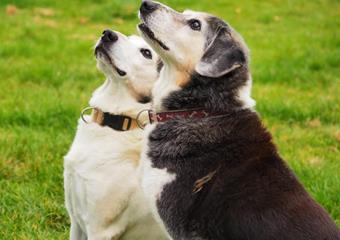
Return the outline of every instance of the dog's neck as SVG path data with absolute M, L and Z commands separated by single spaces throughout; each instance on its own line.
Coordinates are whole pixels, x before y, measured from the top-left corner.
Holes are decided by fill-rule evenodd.
M 200 108 L 204 108 L 213 111 L 220 111 L 224 112 L 237 110 L 240 109 L 249 109 L 253 110 L 255 106 L 255 102 L 251 97 L 252 78 L 247 68 L 241 70 L 235 73 L 223 77 L 219 79 L 210 79 L 199 76 L 195 73 L 190 75 L 188 72 L 184 73 L 176 68 L 168 64 L 165 64 L 161 72 L 160 77 L 154 86 L 153 91 L 153 110 L 157 112 L 172 110 L 179 110 Z
M 159 112 L 166 110 L 164 106 L 163 105 L 163 101 L 171 92 L 178 91 L 181 89 L 176 83 L 177 79 L 177 73 L 180 73 L 179 72 L 176 68 L 171 65 L 167 64 L 165 64 L 162 69 L 160 73 L 160 77 L 159 78 L 154 85 L 152 93 L 153 104 L 152 105 L 154 111 Z
M 107 79 L 104 84 L 95 91 L 90 101 L 90 106 L 95 107 L 99 109 L 104 112 L 119 115 L 126 115 L 135 119 L 139 112 L 150 107 L 150 104 L 143 104 L 138 102 L 137 97 L 133 90 L 125 80 L 108 78 Z

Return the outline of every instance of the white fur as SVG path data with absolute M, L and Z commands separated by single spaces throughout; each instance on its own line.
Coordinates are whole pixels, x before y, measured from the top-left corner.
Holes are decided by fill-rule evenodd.
M 206 27 L 205 21 L 206 14 L 189 11 L 184 12 L 183 15 L 164 5 L 162 5 L 163 7 L 155 12 L 148 16 L 147 25 L 151 28 L 154 33 L 156 38 L 162 41 L 171 50 L 167 51 L 163 51 L 161 47 L 152 40 L 146 35 L 140 31 L 144 38 L 157 52 L 161 57 L 164 63 L 168 65 L 173 65 L 173 67 L 179 67 L 178 71 L 187 71 L 191 72 L 194 66 L 201 58 L 203 56 L 205 44 L 205 36 L 200 32 L 191 30 L 187 23 L 188 20 L 195 18 L 202 20 L 202 30 L 205 31 Z
M 137 171 L 140 157 L 142 134 L 142 130 L 138 129 L 125 132 L 115 131 L 108 127 L 102 127 L 95 123 L 87 124 L 79 120 L 76 136 L 69 152 L 65 157 L 64 166 L 64 181 L 66 206 L 71 219 L 71 231 L 70 236 L 71 240 L 102 240 L 121 239 L 126 240 L 151 239 L 166 239 L 165 235 L 152 216 L 150 209 L 140 187 Z M 156 60 L 144 60 L 138 56 L 140 43 L 146 45 L 142 40 L 135 37 L 133 39 L 120 35 L 125 43 L 116 43 L 110 54 L 120 68 L 127 72 L 127 77 L 119 77 L 102 58 L 98 60 L 99 67 L 104 71 L 108 78 L 104 84 L 96 90 L 90 102 L 91 106 L 97 107 L 104 111 L 116 114 L 122 114 L 134 117 L 142 110 L 150 106 L 138 103 L 132 94 L 130 88 L 144 84 L 142 91 L 150 91 L 149 87 L 156 78 L 157 74 Z M 118 57 L 128 57 L 126 63 Z M 133 65 L 143 64 L 143 69 Z M 90 115 L 86 120 L 91 121 Z
M 176 75 L 175 73 L 176 69 L 171 67 L 171 65 L 165 65 L 162 70 L 160 74 L 160 78 L 158 79 L 154 85 L 152 92 L 153 104 L 153 109 L 157 112 L 159 112 L 163 110 L 162 108 L 162 104 L 163 98 L 167 96 L 172 92 L 178 90 L 180 90 L 180 88 L 176 83 Z
M 250 74 L 247 82 L 246 85 L 240 88 L 238 92 L 238 98 L 243 104 L 243 108 L 246 109 L 254 109 L 256 105 L 256 101 L 251 97 L 252 83 L 252 78 Z
M 148 144 L 147 137 L 144 137 L 144 141 L 142 149 L 143 149 L 141 157 L 140 171 L 141 181 L 141 185 L 144 192 L 146 198 L 150 204 L 151 210 L 157 221 L 162 228 L 167 233 L 165 226 L 159 215 L 156 204 L 157 201 L 161 196 L 164 186 L 170 183 L 176 179 L 176 175 L 170 173 L 165 169 L 160 169 L 152 167 L 151 161 L 148 157 L 147 153 L 148 149 Z M 153 131 L 156 124 L 154 124 L 146 127 L 144 135 L 147 136 Z M 168 234 L 168 238 L 171 239 L 171 238 Z

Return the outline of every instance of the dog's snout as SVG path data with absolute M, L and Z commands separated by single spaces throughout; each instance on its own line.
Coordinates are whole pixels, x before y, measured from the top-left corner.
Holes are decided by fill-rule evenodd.
M 145 15 L 149 14 L 156 10 L 158 6 L 159 5 L 151 1 L 146 0 L 145 2 L 144 0 L 140 8 L 140 12 Z
M 101 40 L 104 42 L 116 42 L 118 39 L 118 35 L 114 32 L 110 30 L 107 30 L 103 31 L 103 34 Z

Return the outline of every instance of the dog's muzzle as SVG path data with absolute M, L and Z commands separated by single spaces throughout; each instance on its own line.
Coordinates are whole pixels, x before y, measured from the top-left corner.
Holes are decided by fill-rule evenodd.
M 145 0 L 147 1 L 143 1 L 141 7 L 140 6 L 140 11 L 141 15 L 145 17 L 153 12 L 158 9 L 159 4 L 155 3 L 151 1 Z
M 114 32 L 108 29 L 106 30 L 105 31 L 104 29 L 103 34 L 101 38 L 101 41 L 107 43 L 113 43 L 117 41 L 118 41 L 118 35 Z
M 98 57 L 103 57 L 115 70 L 121 77 L 124 77 L 127 73 L 121 69 L 116 66 L 113 59 L 110 56 L 108 52 L 108 50 L 111 46 L 117 42 L 119 38 L 117 33 L 108 29 L 103 31 L 102 36 L 98 44 L 95 49 L 95 55 L 98 60 Z
M 99 52 L 107 47 L 108 47 L 118 41 L 118 37 L 117 33 L 114 32 L 108 29 L 107 29 L 103 31 L 102 35 L 98 44 L 95 49 L 95 53 L 97 56 L 98 52 Z
M 144 34 L 150 39 L 155 42 L 162 48 L 166 51 L 168 51 L 170 50 L 168 46 L 163 43 L 162 41 L 157 38 L 156 37 L 153 31 L 148 27 L 146 23 L 142 23 L 138 25 L 139 28 L 143 33 Z

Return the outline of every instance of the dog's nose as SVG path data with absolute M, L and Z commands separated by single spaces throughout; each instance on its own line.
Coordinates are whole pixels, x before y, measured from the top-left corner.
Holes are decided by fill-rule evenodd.
M 103 31 L 103 34 L 101 40 L 104 42 L 116 42 L 118 39 L 118 35 L 114 32 L 110 30 L 107 30 Z
M 149 14 L 156 10 L 158 6 L 159 5 L 151 1 L 145 0 L 144 2 L 143 0 L 142 6 L 141 4 L 140 11 L 141 13 L 147 15 L 145 14 Z

